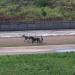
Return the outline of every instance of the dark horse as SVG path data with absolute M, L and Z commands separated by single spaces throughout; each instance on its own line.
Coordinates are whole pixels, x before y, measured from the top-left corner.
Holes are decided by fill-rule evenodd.
M 29 40 L 30 38 L 30 37 L 23 35 L 22 37 L 26 38 L 25 39 L 25 40 Z
M 43 42 L 43 38 L 33 37 L 29 37 L 32 39 L 32 43 L 37 42 L 38 43 L 42 43 Z
M 33 45 L 34 42 L 40 43 L 44 42 L 43 41 L 42 35 L 41 38 L 31 36 L 27 36 L 23 35 L 22 37 L 24 37 L 26 41 L 27 40 L 31 40 Z

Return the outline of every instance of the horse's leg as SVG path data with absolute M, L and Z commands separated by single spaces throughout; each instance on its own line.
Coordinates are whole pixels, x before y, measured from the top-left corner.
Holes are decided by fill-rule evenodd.
M 33 39 L 31 39 L 33 45 L 34 42 Z
M 39 43 L 38 39 L 37 41 L 37 45 Z
M 38 45 L 40 43 L 39 40 L 40 39 L 36 39 Z
M 24 41 L 25 43 L 25 38 Z
M 26 39 L 24 37 L 24 43 Z
M 43 38 L 41 36 L 40 41 L 40 43 L 43 43 Z
M 38 40 L 36 40 L 37 45 L 38 44 Z
M 42 43 L 42 41 L 44 40 L 40 39 L 40 43 Z

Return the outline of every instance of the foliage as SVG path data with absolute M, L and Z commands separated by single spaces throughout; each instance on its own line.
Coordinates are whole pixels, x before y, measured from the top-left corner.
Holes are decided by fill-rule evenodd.
M 47 15 L 46 11 L 42 8 L 41 11 L 42 11 L 42 15 L 45 16 Z
M 35 3 L 37 6 L 44 7 L 48 5 L 48 0 L 35 0 Z
M 54 54 L 45 54 L 31 55 L 23 55 L 9 56 L 0 56 L 0 75 L 75 75 L 75 53 L 56 53 Z
M 52 18 L 56 19 L 60 18 L 64 20 L 75 20 L 75 13 L 74 15 L 75 11 L 75 0 L 0 0 L 0 14 L 1 16 L 4 15 L 2 16 L 6 15 L 7 17 L 10 16 L 22 16 L 26 17 L 23 19 L 24 21 L 27 20 L 29 21 L 30 19 L 32 21 L 38 19 L 43 19 L 43 18 L 47 19 Z

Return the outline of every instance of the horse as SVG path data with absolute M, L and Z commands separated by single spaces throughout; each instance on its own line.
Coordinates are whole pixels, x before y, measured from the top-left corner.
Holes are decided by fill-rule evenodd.
M 32 45 L 34 42 L 41 43 L 42 43 L 43 39 L 41 36 L 41 38 L 35 37 L 30 37 L 31 41 L 32 39 Z
M 42 43 L 43 39 L 41 35 L 41 38 L 31 36 L 27 36 L 23 35 L 22 37 L 24 37 L 26 41 L 27 40 L 31 40 L 33 45 L 34 42 L 41 43 Z
M 23 35 L 21 36 L 25 38 L 24 42 L 26 40 L 30 40 L 30 37 Z

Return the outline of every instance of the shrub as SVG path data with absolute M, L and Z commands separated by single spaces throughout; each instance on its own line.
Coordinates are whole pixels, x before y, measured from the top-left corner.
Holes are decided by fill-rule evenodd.
M 48 0 L 35 0 L 35 3 L 37 6 L 44 7 L 48 5 Z

